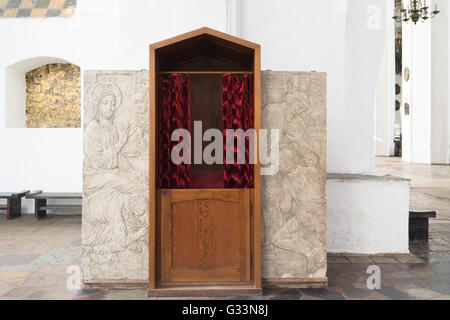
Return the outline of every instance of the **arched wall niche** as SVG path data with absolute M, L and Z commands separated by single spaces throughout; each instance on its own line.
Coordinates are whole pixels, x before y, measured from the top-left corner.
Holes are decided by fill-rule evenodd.
M 48 64 L 72 64 L 79 67 L 79 65 L 73 62 L 63 58 L 43 56 L 44 57 L 34 57 L 18 61 L 5 68 L 5 93 L 4 100 L 5 104 L 4 115 L 5 120 L 4 125 L 5 128 L 27 128 L 26 105 L 26 74 L 31 71 Z

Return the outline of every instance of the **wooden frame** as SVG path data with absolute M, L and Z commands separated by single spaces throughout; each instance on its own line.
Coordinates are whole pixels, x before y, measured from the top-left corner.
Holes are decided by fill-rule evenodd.
M 206 295 L 210 296 L 233 295 L 256 295 L 261 294 L 261 202 L 261 180 L 260 176 L 261 168 L 259 162 L 255 165 L 254 187 L 251 191 L 252 212 L 251 217 L 251 243 L 252 251 L 251 284 L 231 285 L 199 286 L 191 285 L 183 287 L 158 287 L 156 278 L 157 270 L 157 231 L 156 227 L 158 224 L 156 212 L 157 208 L 157 188 L 156 181 L 157 177 L 156 166 L 157 152 L 156 135 L 158 131 L 157 116 L 157 77 L 159 73 L 157 59 L 156 50 L 198 36 L 207 35 L 251 49 L 254 53 L 253 65 L 254 73 L 254 130 L 258 133 L 261 126 L 261 67 L 260 58 L 261 52 L 260 45 L 205 27 L 150 45 L 150 89 L 149 93 L 150 113 L 150 134 L 149 193 L 149 265 L 148 288 L 149 295 L 162 296 L 177 296 L 184 295 L 199 296 Z M 259 161 L 259 142 L 256 148 Z

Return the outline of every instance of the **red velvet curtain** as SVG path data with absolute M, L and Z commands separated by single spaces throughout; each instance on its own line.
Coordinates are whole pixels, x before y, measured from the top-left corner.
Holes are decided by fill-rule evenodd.
M 183 80 L 183 75 L 177 74 L 172 74 L 166 78 L 161 74 L 159 78 L 159 174 L 159 181 L 158 186 L 162 189 L 184 189 L 189 188 L 190 182 L 190 164 L 185 164 L 175 165 L 171 159 L 172 148 L 182 141 L 181 137 L 178 142 L 172 142 L 171 139 L 172 132 L 177 129 L 185 129 L 190 131 L 190 78 L 188 74 Z
M 244 131 L 253 128 L 254 96 L 253 85 L 253 74 L 246 74 L 240 79 L 233 75 L 229 74 L 224 74 L 222 84 L 222 93 L 223 99 L 222 103 L 223 111 L 224 158 L 225 167 L 224 176 L 224 182 L 225 188 L 254 188 L 254 166 L 249 163 L 249 138 L 246 136 L 245 160 L 245 164 L 237 164 L 238 155 L 237 142 L 235 138 L 235 148 L 234 152 L 235 156 L 235 164 L 226 164 L 226 129 L 243 129 Z

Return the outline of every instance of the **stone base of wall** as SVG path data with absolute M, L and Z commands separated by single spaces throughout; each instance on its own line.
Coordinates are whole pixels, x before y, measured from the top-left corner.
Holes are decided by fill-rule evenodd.
M 410 181 L 392 176 L 380 176 L 341 174 L 329 174 L 328 179 L 328 199 L 327 250 L 331 253 L 370 254 L 409 253 L 409 237 L 408 232 L 409 210 Z

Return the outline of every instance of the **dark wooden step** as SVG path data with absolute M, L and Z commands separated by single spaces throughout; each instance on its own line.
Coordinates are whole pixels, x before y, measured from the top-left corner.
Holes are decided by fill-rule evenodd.
M 423 212 L 417 211 L 410 211 L 409 213 L 409 217 L 412 218 L 436 218 L 437 216 L 437 215 L 436 211 L 421 211 Z
M 425 242 L 425 243 L 429 241 L 429 219 L 437 217 L 436 211 L 410 211 L 409 216 L 409 241 L 412 242 Z

